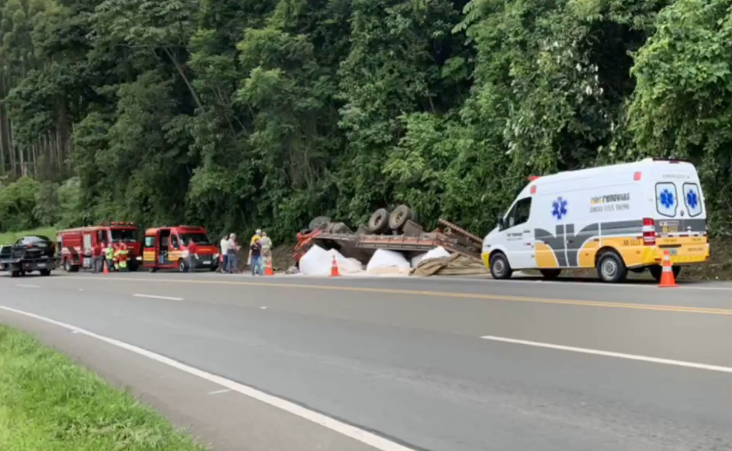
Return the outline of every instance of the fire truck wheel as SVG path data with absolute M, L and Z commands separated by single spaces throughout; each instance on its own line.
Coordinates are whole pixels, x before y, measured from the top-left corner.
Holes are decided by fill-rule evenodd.
M 179 272 L 187 272 L 187 266 L 184 260 L 180 259 L 178 262 L 178 268 Z
M 64 271 L 69 272 L 71 272 L 71 266 L 68 259 L 64 259 L 63 265 Z

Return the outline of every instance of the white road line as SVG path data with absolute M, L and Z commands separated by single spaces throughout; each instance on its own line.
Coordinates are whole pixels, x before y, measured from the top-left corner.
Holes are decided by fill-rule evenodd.
M 732 367 L 726 367 L 683 361 L 629 354 L 613 352 L 584 348 L 559 345 L 530 341 L 491 336 L 482 336 L 481 338 L 486 340 L 546 348 L 558 350 L 575 352 L 594 355 L 619 358 L 653 363 L 671 365 L 718 372 L 732 373 Z
M 208 395 L 215 395 L 220 394 L 227 393 L 231 391 L 230 389 L 222 389 L 224 390 L 219 390 L 213 391 L 208 393 Z
M 102 341 L 177 369 L 257 400 L 317 424 L 382 451 L 417 451 L 413 449 L 370 432 L 286 400 L 263 392 L 253 388 L 207 372 L 145 349 L 114 339 L 100 335 L 78 327 L 28 312 L 0 305 L 0 310 L 4 310 L 55 325 Z
M 41 288 L 41 287 L 37 285 L 27 284 L 16 284 L 17 287 L 26 288 Z
M 184 298 L 175 297 L 161 296 L 154 295 L 140 294 L 133 294 L 133 297 L 145 298 L 156 299 L 164 300 L 179 301 L 184 301 Z

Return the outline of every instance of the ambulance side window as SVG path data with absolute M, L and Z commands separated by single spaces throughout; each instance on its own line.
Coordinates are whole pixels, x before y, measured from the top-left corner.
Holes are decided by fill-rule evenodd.
M 530 214 L 531 205 L 532 197 L 526 197 L 528 198 L 521 199 L 516 203 L 509 214 L 506 219 L 506 228 L 514 227 L 528 222 Z
M 172 247 L 175 249 L 178 249 L 179 247 L 179 241 L 177 235 L 172 235 L 171 240 Z
M 154 247 L 155 245 L 155 237 L 151 236 L 146 236 L 145 239 L 145 247 L 150 248 Z

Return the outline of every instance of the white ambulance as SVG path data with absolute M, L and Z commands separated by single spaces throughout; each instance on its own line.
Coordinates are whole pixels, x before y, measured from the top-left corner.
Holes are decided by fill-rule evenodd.
M 498 221 L 498 226 L 485 237 L 482 250 L 483 261 L 496 279 L 508 279 L 514 270 L 537 269 L 547 278 L 557 278 L 563 269 L 578 268 L 596 268 L 599 278 L 607 283 L 623 281 L 629 270 L 640 273 L 648 268 L 655 279 L 660 279 L 664 252 L 669 251 L 674 273 L 678 275 L 680 266 L 705 262 L 710 255 L 703 193 L 695 167 L 690 163 L 674 160 L 646 159 L 638 162 L 566 172 L 548 176 L 530 178 L 530 182 L 522 191 L 505 214 Z

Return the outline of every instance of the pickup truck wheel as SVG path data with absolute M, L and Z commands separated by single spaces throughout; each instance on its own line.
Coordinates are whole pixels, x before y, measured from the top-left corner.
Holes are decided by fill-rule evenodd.
M 51 274 L 51 270 L 47 269 L 44 269 L 39 271 L 42 277 L 43 276 L 50 276 Z
M 513 271 L 505 255 L 501 252 L 497 252 L 491 256 L 489 264 L 491 274 L 494 279 L 507 279 L 511 277 Z

